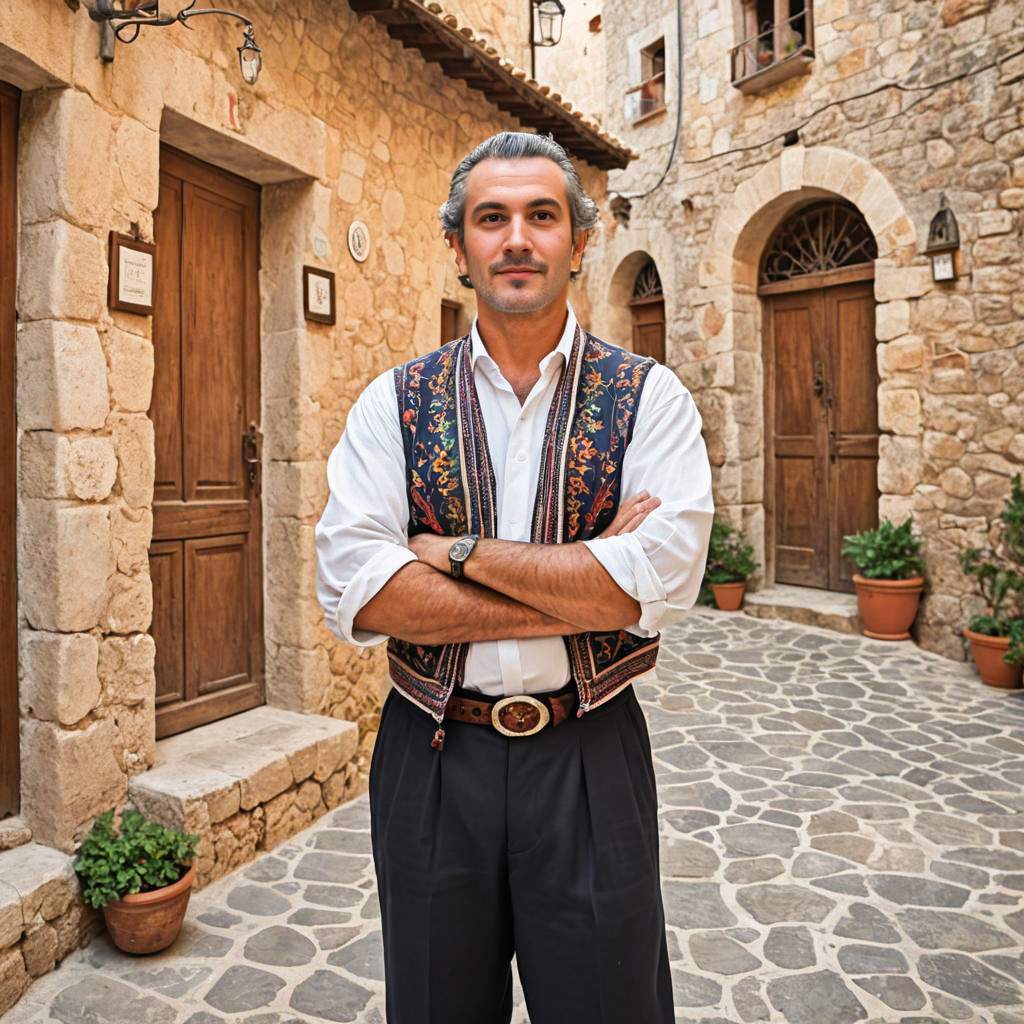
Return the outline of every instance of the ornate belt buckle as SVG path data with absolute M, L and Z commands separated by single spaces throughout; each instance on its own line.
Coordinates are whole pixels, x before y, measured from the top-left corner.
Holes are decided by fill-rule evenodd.
M 531 735 L 542 729 L 550 720 L 549 708 L 540 700 L 528 695 L 517 695 L 502 698 L 492 706 L 491 723 L 501 734 L 512 737 L 519 737 Z

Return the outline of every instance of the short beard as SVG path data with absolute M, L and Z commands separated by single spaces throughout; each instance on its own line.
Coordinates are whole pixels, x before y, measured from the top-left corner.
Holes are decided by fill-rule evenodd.
M 552 273 L 552 267 L 530 261 L 527 265 L 538 268 L 538 273 L 543 279 L 544 286 L 540 293 L 513 295 L 498 292 L 492 285 L 492 273 L 503 264 L 497 264 L 484 274 L 479 273 L 467 259 L 467 265 L 472 286 L 477 293 L 479 300 L 495 311 L 505 314 L 530 314 L 537 313 L 551 306 L 561 293 L 570 279 L 571 268 L 567 266 L 564 273 Z

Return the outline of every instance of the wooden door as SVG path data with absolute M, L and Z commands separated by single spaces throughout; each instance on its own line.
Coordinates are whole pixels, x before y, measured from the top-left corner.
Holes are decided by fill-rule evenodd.
M 447 299 L 442 299 L 441 306 L 441 323 L 440 342 L 442 346 L 448 342 L 459 337 L 458 325 L 461 308 L 459 304 Z
M 152 412 L 156 436 L 156 472 L 153 543 L 150 552 L 154 605 L 152 632 L 156 642 L 157 736 L 166 736 L 263 703 L 262 548 L 258 433 L 245 434 L 258 423 L 260 406 L 258 297 L 259 187 L 165 146 L 161 152 L 160 194 L 154 229 L 157 248 L 154 323 L 155 373 Z
M 878 444 L 873 283 L 864 280 L 833 287 L 796 290 L 794 281 L 787 292 L 769 296 L 765 302 L 766 364 L 769 368 L 766 415 L 769 452 L 766 461 L 777 582 L 852 591 L 852 567 L 841 556 L 842 536 L 878 524 L 877 458 Z
M 19 780 L 17 647 L 16 496 L 16 405 L 15 372 L 17 233 L 16 178 L 19 93 L 0 81 L 0 818 L 17 812 L 19 807 Z
M 665 319 L 664 302 L 662 298 L 649 298 L 631 300 L 633 350 L 636 354 L 653 357 L 661 363 L 665 362 Z

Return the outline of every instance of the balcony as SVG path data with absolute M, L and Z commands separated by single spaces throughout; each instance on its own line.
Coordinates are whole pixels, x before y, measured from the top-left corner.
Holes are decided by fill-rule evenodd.
M 793 77 L 807 73 L 814 59 L 809 11 L 801 11 L 787 19 L 763 23 L 761 31 L 738 44 L 731 52 L 731 70 L 732 84 L 744 94 L 761 92 Z

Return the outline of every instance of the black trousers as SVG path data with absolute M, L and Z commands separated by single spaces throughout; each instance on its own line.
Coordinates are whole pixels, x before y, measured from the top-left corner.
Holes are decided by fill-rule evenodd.
M 508 1024 L 512 1010 L 511 958 L 515 952 L 531 1024 L 673 1024 L 675 1018 L 660 885 L 656 790 L 646 721 L 631 685 L 603 705 L 530 737 L 509 738 L 488 727 L 446 720 L 444 751 L 430 747 L 436 722 L 394 688 L 387 696 L 370 770 L 371 837 L 381 905 L 388 1024 Z M 481 694 L 459 689 L 455 693 L 480 699 Z

